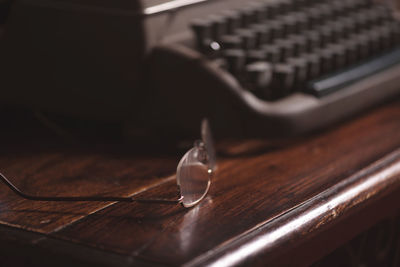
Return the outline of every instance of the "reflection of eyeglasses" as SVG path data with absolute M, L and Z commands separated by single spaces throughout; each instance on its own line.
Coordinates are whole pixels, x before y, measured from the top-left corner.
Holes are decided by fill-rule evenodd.
M 112 201 L 135 202 L 133 201 L 141 202 L 156 203 L 175 204 L 180 203 L 186 208 L 194 206 L 202 200 L 206 195 L 209 189 L 211 181 L 211 177 L 216 168 L 216 158 L 211 131 L 207 120 L 203 119 L 201 126 L 201 133 L 202 139 L 195 142 L 194 147 L 185 154 L 180 161 L 177 167 L 176 179 L 180 194 L 179 199 L 172 200 L 162 199 L 141 199 L 133 197 L 101 197 L 93 196 L 71 197 L 58 197 L 36 196 L 29 195 L 24 193 L 8 180 L 4 175 L 0 173 L 0 179 L 14 192 L 25 199 L 41 201 L 96 201 L 103 202 Z

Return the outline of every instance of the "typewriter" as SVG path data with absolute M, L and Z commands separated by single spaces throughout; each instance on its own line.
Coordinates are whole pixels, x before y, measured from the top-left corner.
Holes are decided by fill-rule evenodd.
M 1 73 L 4 84 L 1 102 L 5 105 L 16 105 L 97 120 L 119 121 L 133 128 L 143 128 L 156 133 L 177 136 L 195 134 L 202 118 L 208 117 L 217 136 L 286 137 L 307 133 L 335 123 L 400 94 L 400 23 L 391 4 L 364 0 L 264 0 L 254 1 L 232 0 L 159 0 L 133 1 L 17 0 L 12 3 L 0 44 L 3 57 Z

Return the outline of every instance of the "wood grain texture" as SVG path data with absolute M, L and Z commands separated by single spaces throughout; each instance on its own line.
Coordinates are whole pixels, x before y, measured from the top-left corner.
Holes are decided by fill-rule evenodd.
M 117 196 L 130 196 L 163 182 L 163 178 L 174 173 L 177 161 L 175 157 L 162 156 L 149 158 L 133 156 L 125 153 L 113 153 L 101 151 L 89 152 L 65 148 L 61 151 L 49 150 L 22 151 L 18 150 L 0 155 L 0 170 L 24 191 L 34 195 L 69 196 L 86 196 L 90 195 Z M 37 202 L 25 200 L 17 196 L 4 185 L 0 185 L 0 219 L 1 223 L 44 233 L 49 233 L 72 222 L 110 205 L 110 203 L 95 202 L 65 203 Z
M 354 236 L 356 231 L 362 231 L 367 229 L 389 214 L 395 214 L 399 209 L 400 197 L 399 193 L 400 179 L 400 149 L 383 159 L 365 168 L 334 186 L 324 191 L 293 209 L 236 240 L 220 251 L 216 251 L 211 255 L 206 255 L 195 260 L 189 265 L 201 265 L 206 262 L 215 266 L 226 266 L 234 264 L 261 265 L 268 263 L 272 266 L 282 265 L 289 266 L 307 266 L 320 257 L 322 251 L 328 252 Z M 328 234 L 324 232 L 327 228 L 331 228 Z
M 84 203 L 35 203 L 19 199 L 4 186 L 0 186 L 0 219 L 2 223 L 47 234 L 37 241 L 35 246 L 46 248 L 55 240 L 69 242 L 121 255 L 129 260 L 165 265 L 202 265 L 206 263 L 215 263 L 225 255 L 231 254 L 236 264 L 244 263 L 253 256 L 278 255 L 274 249 L 281 251 L 288 243 L 282 242 L 268 244 L 261 240 L 260 250 L 253 251 L 247 258 L 240 254 L 235 254 L 243 244 L 252 244 L 255 238 L 270 233 L 272 229 L 292 223 L 295 219 L 316 209 L 351 189 L 374 180 L 375 175 L 387 170 L 388 174 L 372 186 L 357 191 L 340 206 L 325 206 L 325 211 L 315 220 L 296 225 L 299 231 L 288 231 L 284 240 L 311 239 L 315 233 L 327 232 L 333 223 L 353 214 L 370 202 L 376 203 L 389 193 L 400 192 L 400 179 L 397 172 L 400 165 L 399 152 L 395 152 L 400 146 L 400 108 L 399 101 L 379 108 L 363 116 L 325 131 L 279 147 L 274 147 L 267 141 L 244 141 L 236 148 L 223 149 L 226 155 L 219 159 L 218 171 L 213 179 L 209 195 L 197 206 L 191 209 L 185 209 L 179 206 L 155 205 L 139 203 L 115 203 L 109 206 L 105 203 L 90 204 Z M 174 194 L 176 190 L 174 182 L 170 176 L 174 171 L 177 157 L 171 156 L 157 157 L 147 156 L 143 158 L 129 153 L 91 152 L 67 149 L 56 152 L 29 152 L 2 153 L 0 160 L 0 169 L 25 189 L 40 188 L 40 193 L 51 192 L 60 195 L 67 190 L 72 190 L 75 194 L 94 193 L 131 195 L 137 193 L 144 197 L 155 197 Z M 393 202 L 393 210 L 399 209 L 399 202 Z M 264 261 L 251 261 L 262 266 Z M 368 215 L 374 214 L 375 210 L 369 210 Z M 363 223 L 368 226 L 373 220 Z M 50 222 L 40 224 L 44 219 Z
M 182 264 L 227 243 L 250 230 L 289 210 L 342 180 L 380 158 L 400 145 L 400 124 L 397 118 L 388 115 L 394 111 L 399 112 L 397 105 L 393 105 L 390 112 L 379 113 L 346 125 L 318 137 L 309 139 L 294 145 L 253 156 L 235 157 L 220 161 L 217 175 L 214 180 L 208 198 L 194 209 L 178 211 L 171 207 L 118 204 L 112 208 L 97 213 L 53 235 L 57 237 L 90 244 L 129 255 L 136 255 L 160 262 L 174 264 Z M 173 185 L 166 184 L 154 192 L 155 196 Z M 106 235 L 102 234 L 104 229 L 109 229 L 111 225 L 115 226 Z M 380 125 L 371 129 L 372 125 Z M 88 225 L 95 226 L 88 229 Z

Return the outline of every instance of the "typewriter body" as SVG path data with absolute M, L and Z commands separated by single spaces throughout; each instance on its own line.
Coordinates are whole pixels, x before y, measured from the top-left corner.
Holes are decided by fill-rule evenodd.
M 302 0 L 260 0 L 256 1 L 228 0 L 121 1 L 47 1 L 19 0 L 12 4 L 1 46 L 4 58 L 1 72 L 4 76 L 5 84 L 2 102 L 9 105 L 17 105 L 99 120 L 124 122 L 132 127 L 141 127 L 157 133 L 177 136 L 197 133 L 200 120 L 207 116 L 218 136 L 246 136 L 281 137 L 302 134 L 327 126 L 400 94 L 400 26 L 392 7 L 368 0 L 334 1 Z

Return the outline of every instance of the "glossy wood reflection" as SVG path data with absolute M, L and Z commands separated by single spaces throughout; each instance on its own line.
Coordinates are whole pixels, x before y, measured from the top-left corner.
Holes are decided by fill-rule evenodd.
M 23 152 L 17 151 L 0 156 L 0 170 L 22 190 L 33 195 L 68 196 L 85 196 L 92 195 L 115 196 L 129 196 L 152 187 L 164 181 L 169 175 L 174 173 L 177 162 L 176 157 L 161 157 L 141 158 L 124 154 L 92 152 L 85 152 L 77 150 L 61 151 L 46 151 Z M 0 198 L 2 199 L 0 207 L 0 222 L 31 230 L 48 233 L 78 219 L 86 216 L 111 204 L 102 202 L 94 203 L 85 202 L 72 203 L 36 202 L 22 199 L 11 191 L 4 185 L 0 184 Z
M 225 156 L 219 157 L 217 174 L 213 178 L 209 194 L 198 206 L 187 210 L 179 206 L 139 203 L 36 203 L 19 199 L 4 186 L 0 186 L 0 219 L 2 223 L 47 234 L 45 238 L 38 240 L 36 246 L 45 249 L 49 248 L 53 242 L 65 242 L 114 253 L 132 261 L 138 260 L 152 264 L 171 265 L 217 263 L 227 255 L 235 255 L 241 246 L 253 243 L 256 238 L 301 216 L 316 209 L 348 190 L 363 185 L 366 190 L 359 190 L 336 209 L 333 205 L 327 208 L 327 213 L 310 222 L 299 232 L 287 232 L 289 239 L 307 241 L 315 237 L 315 233 L 329 232 L 330 227 L 348 216 L 354 215 L 374 203 L 376 209 L 386 211 L 381 205 L 390 206 L 392 212 L 400 208 L 398 201 L 381 202 L 386 196 L 400 193 L 400 175 L 396 172 L 400 165 L 400 106 L 398 101 L 376 109 L 365 115 L 315 135 L 304 138 L 279 147 L 273 147 L 269 141 L 244 141 L 221 149 Z M 57 151 L 1 153 L 0 158 L 0 167 L 6 175 L 13 178 L 26 190 L 37 189 L 33 193 L 53 193 L 60 196 L 68 190 L 80 195 L 89 193 L 107 195 L 118 193 L 124 195 L 137 194 L 141 197 L 156 197 L 172 195 L 177 191 L 173 175 L 177 161 L 177 156 L 133 156 L 129 153 L 90 152 L 77 149 Z M 369 188 L 366 183 L 385 170 L 389 170 L 380 181 Z M 282 247 L 292 247 L 283 242 L 270 245 L 283 253 Z M 261 257 L 262 261 L 250 261 L 261 266 L 269 257 Z M 351 237 L 351 233 L 334 244 L 339 245 Z M 269 248 L 269 255 L 279 255 L 274 249 Z M 366 227 L 375 220 L 367 220 L 363 223 Z M 253 252 L 257 257 L 263 254 L 261 250 Z M 371 210 L 362 218 L 367 218 L 375 211 Z M 250 262 L 237 259 L 237 264 Z M 330 214 L 334 211 L 338 213 L 336 217 Z

